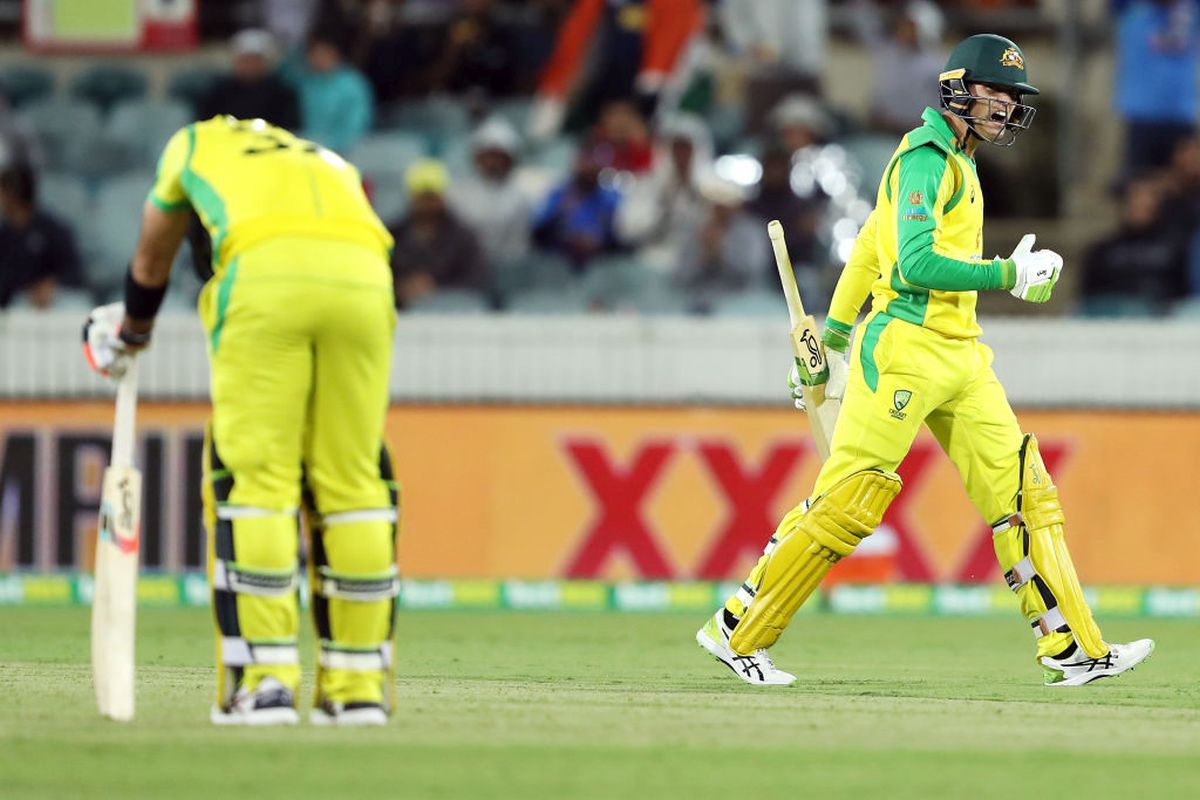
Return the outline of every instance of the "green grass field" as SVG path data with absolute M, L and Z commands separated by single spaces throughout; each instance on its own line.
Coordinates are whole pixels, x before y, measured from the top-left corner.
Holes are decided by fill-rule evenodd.
M 1106 635 L 1117 641 L 1148 635 L 1158 639 L 1158 652 L 1136 672 L 1077 690 L 1045 689 L 1031 657 L 1032 640 L 1019 620 L 805 616 L 774 651 L 780 665 L 804 676 L 796 688 L 762 689 L 742 685 L 691 640 L 702 619 L 680 615 L 410 612 L 401 614 L 397 718 L 384 730 L 216 729 L 207 722 L 213 679 L 208 613 L 202 611 L 143 610 L 140 617 L 138 718 L 129 726 L 102 721 L 95 713 L 88 667 L 88 609 L 4 609 L 0 610 L 0 797 L 220 798 L 226 797 L 421 798 L 683 798 L 732 797 L 844 798 L 1200 798 L 1200 625 L 1194 622 L 1124 621 L 1106 624 Z

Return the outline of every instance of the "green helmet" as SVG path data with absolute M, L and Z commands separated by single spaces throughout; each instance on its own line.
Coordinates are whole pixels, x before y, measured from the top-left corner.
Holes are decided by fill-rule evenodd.
M 952 51 L 939 78 L 942 107 L 964 120 L 971 131 L 982 139 L 1003 146 L 1011 145 L 1020 131 L 1028 128 L 1036 112 L 1033 107 L 1020 103 L 1022 95 L 1037 95 L 1040 90 L 1028 83 L 1024 54 L 1013 41 L 995 34 L 978 34 L 963 40 Z M 1015 102 L 984 98 L 971 94 L 968 84 L 982 84 L 1014 94 Z M 1002 131 L 994 137 L 983 135 L 976 127 L 976 123 L 987 121 L 1000 121 L 1002 117 L 1004 124 Z M 971 116 L 971 109 L 976 100 L 987 105 L 988 114 Z

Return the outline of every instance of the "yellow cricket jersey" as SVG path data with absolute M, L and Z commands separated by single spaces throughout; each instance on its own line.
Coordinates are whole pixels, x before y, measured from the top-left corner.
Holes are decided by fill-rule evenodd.
M 874 312 L 921 326 L 954 339 L 975 338 L 981 333 L 975 314 L 977 291 L 1012 287 L 1016 271 L 1008 259 L 982 259 L 983 197 L 973 158 L 962 151 L 948 122 L 935 109 L 925 109 L 922 126 L 905 135 L 893 155 L 878 188 L 876 206 L 859 234 L 832 301 L 827 322 L 827 333 L 843 345 L 869 288 Z
M 234 257 L 267 240 L 282 237 L 310 237 L 356 243 L 378 250 L 382 258 L 388 258 L 394 241 L 366 198 L 357 169 L 334 153 L 259 120 L 239 120 L 225 115 L 186 126 L 174 134 L 162 153 L 149 200 L 166 212 L 189 207 L 194 208 L 213 240 L 213 271 L 219 273 Z

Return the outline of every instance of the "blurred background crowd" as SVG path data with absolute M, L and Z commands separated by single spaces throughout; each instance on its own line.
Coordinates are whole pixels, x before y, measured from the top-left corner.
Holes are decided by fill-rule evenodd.
M 987 203 L 987 254 L 1006 253 L 1026 229 L 1066 254 L 1070 279 L 1047 310 L 984 302 L 984 311 L 1122 316 L 1200 313 L 1200 142 L 1196 133 L 1200 0 L 461 0 L 235 0 L 199 3 L 200 48 L 184 56 L 57 57 L 24 52 L 12 0 L 0 0 L 0 227 L 0 307 L 88 306 L 117 296 L 159 150 L 172 132 L 190 121 L 220 114 L 261 118 L 319 142 L 357 164 L 375 208 L 395 235 L 396 306 L 406 313 L 486 311 L 753 314 L 778 313 L 781 301 L 764 223 L 781 218 L 806 302 L 823 309 L 897 140 L 937 98 L 937 77 L 949 48 L 962 36 L 987 30 L 1009 36 L 1025 47 L 1032 82 L 1042 88 L 1035 125 L 1009 152 L 983 145 L 977 155 Z M 168 302 L 180 308 L 193 303 L 200 284 L 185 268 L 176 270 Z

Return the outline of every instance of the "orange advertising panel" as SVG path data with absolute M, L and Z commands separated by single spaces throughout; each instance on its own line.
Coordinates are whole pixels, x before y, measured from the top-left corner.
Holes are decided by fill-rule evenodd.
M 789 409 L 716 408 L 457 407 L 401 406 L 391 410 L 387 427 L 403 492 L 402 570 L 407 577 L 738 579 L 760 552 L 780 515 L 806 495 L 819 465 L 801 414 Z M 1200 523 L 1182 502 L 1194 491 L 1194 455 L 1200 451 L 1200 414 L 1027 412 L 1020 415 L 1024 428 L 1036 432 L 1063 499 L 1074 560 L 1085 583 L 1200 585 Z M 78 569 L 86 566 L 112 412 L 111 404 L 9 404 L 0 408 L 0 569 Z M 954 469 L 929 436 L 920 438 L 900 471 L 906 485 L 878 533 L 864 544 L 862 560 L 872 559 L 897 581 L 976 582 L 998 579 L 988 528 L 966 499 Z M 201 404 L 146 404 L 140 411 L 139 461 L 145 473 L 144 533 L 146 566 L 170 570 L 198 568 L 204 553 L 199 511 L 199 441 L 207 409 Z

